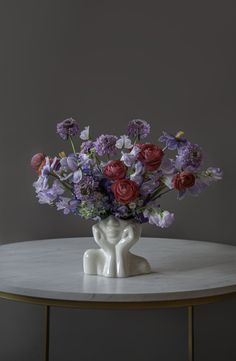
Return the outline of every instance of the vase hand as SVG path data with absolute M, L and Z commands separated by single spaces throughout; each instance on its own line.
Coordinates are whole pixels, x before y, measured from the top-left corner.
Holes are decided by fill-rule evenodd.
M 105 234 L 101 228 L 102 227 L 98 227 L 98 225 L 94 225 L 92 228 L 93 235 L 96 242 L 101 248 L 102 249 L 106 252 L 111 252 L 112 250 L 112 245 L 108 242 L 106 237 Z

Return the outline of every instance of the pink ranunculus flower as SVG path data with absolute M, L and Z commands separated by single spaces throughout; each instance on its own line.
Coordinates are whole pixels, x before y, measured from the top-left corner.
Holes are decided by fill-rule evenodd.
M 139 186 L 134 181 L 126 179 L 121 179 L 112 184 L 112 190 L 117 201 L 123 204 L 127 204 L 132 202 L 136 200 L 139 194 Z
M 127 168 L 123 161 L 119 160 L 112 160 L 108 162 L 103 171 L 103 174 L 108 178 L 115 181 L 116 180 L 122 179 L 124 178 L 126 174 Z
M 137 144 L 137 145 L 141 150 L 138 156 L 138 158 L 144 165 L 146 171 L 154 171 L 159 168 L 160 164 L 161 164 L 164 153 L 162 149 L 156 145 L 152 144 Z

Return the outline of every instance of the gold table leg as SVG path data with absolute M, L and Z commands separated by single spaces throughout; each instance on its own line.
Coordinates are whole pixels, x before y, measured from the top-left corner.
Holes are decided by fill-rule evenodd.
M 44 306 L 44 359 L 42 360 L 46 361 L 49 361 L 49 350 L 50 332 L 50 307 L 51 306 L 48 305 Z
M 188 361 L 194 361 L 194 311 L 193 306 L 188 306 Z

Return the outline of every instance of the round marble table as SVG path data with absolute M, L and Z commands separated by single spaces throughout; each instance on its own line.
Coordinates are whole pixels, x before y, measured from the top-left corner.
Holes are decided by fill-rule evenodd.
M 152 266 L 152 273 L 145 275 L 126 278 L 107 278 L 99 276 L 85 275 L 82 268 L 82 257 L 87 248 L 97 248 L 92 238 L 72 238 L 70 239 L 55 239 L 9 244 L 0 246 L 0 298 L 29 302 L 45 305 L 45 360 L 48 360 L 49 338 L 49 316 L 50 306 L 105 308 L 146 308 L 188 306 L 188 315 L 189 335 L 188 339 L 189 349 L 189 360 L 193 360 L 193 305 L 210 302 L 236 295 L 236 247 L 222 244 L 185 240 L 150 238 L 143 238 L 132 248 L 132 252 L 145 257 Z

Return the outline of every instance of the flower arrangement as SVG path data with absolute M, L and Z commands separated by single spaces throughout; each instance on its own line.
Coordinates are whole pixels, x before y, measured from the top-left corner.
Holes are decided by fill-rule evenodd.
M 125 220 L 132 219 L 140 223 L 148 222 L 162 228 L 170 226 L 174 219 L 174 214 L 162 208 L 160 202 L 162 196 L 172 191 L 177 192 L 177 198 L 181 199 L 188 194 L 197 195 L 211 184 L 223 178 L 221 169 L 212 167 L 202 171 L 203 154 L 200 146 L 189 142 L 181 131 L 174 136 L 164 132 L 158 140 L 164 146 L 147 143 L 143 141 L 150 133 L 150 124 L 146 121 L 138 119 L 129 121 L 127 134 L 119 137 L 112 135 L 102 134 L 94 140 L 90 135 L 89 126 L 86 126 L 80 133 L 79 124 L 71 117 L 57 124 L 57 133 L 62 139 L 71 143 L 72 152 L 68 154 L 61 152 L 53 158 L 42 153 L 35 154 L 32 158 L 31 165 L 38 174 L 38 180 L 33 184 L 39 203 L 53 206 L 67 214 L 74 214 L 86 219 L 101 220 L 111 215 Z M 77 150 L 76 142 L 80 138 L 82 142 Z M 171 156 L 171 150 L 176 153 Z

